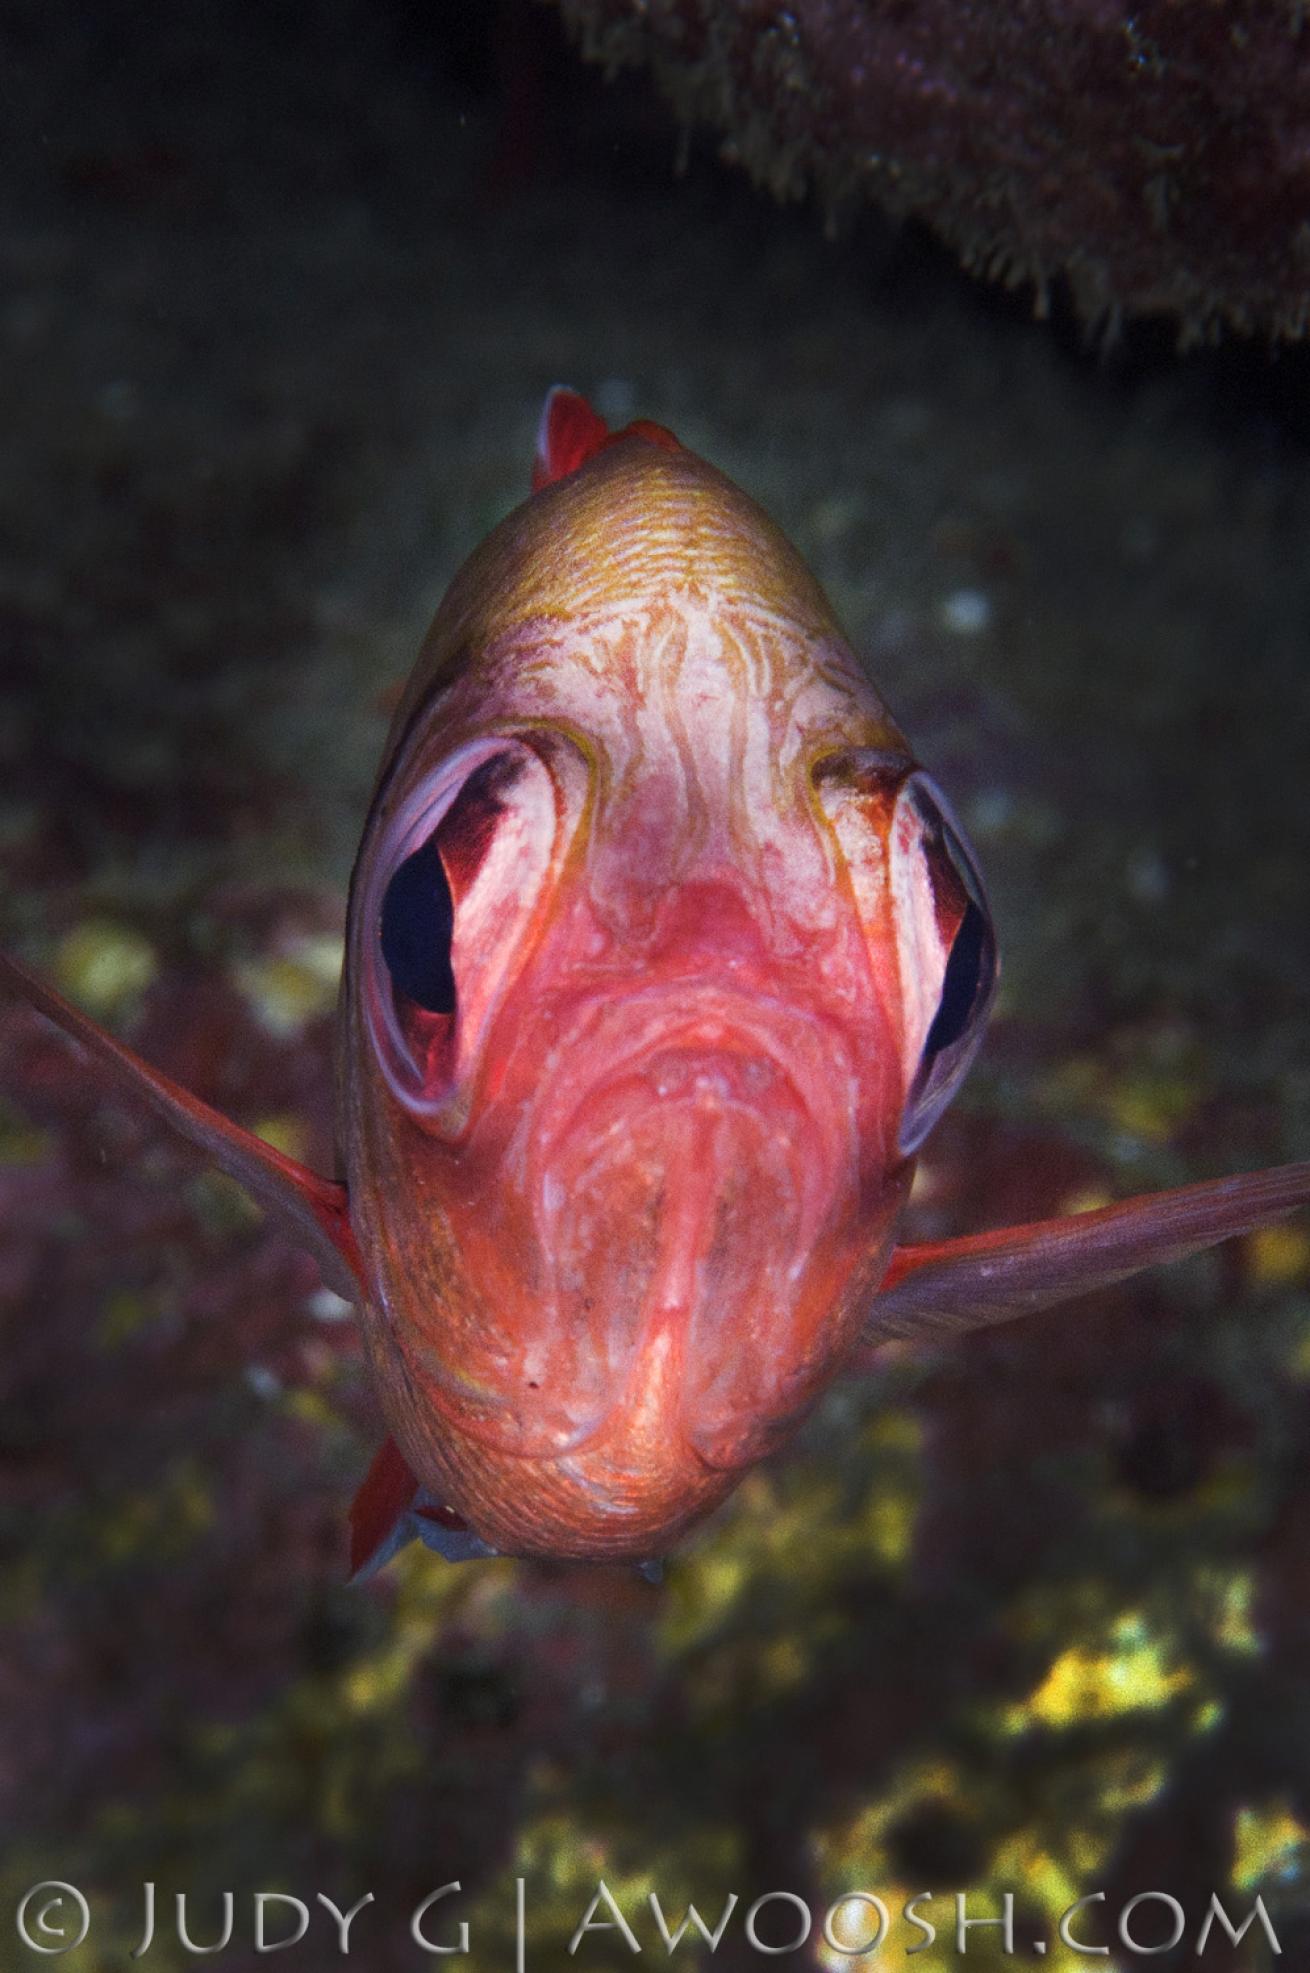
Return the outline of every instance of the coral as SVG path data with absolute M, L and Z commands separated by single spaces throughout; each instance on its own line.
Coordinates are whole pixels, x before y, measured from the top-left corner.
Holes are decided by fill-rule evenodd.
M 974 0 L 702 0 L 557 0 L 585 55 L 610 69 L 646 64 L 687 124 L 707 121 L 724 133 L 724 151 L 782 199 L 814 187 L 831 220 L 872 199 L 894 216 L 918 216 L 953 246 L 968 267 L 1014 285 L 1032 284 L 1042 313 L 1053 278 L 1063 275 L 1083 320 L 1103 333 L 1128 315 L 1172 315 L 1183 343 L 1212 339 L 1224 329 L 1298 339 L 1310 328 L 1310 36 L 1301 5 L 1262 0 L 1148 0 L 1131 11 L 1102 0 L 1016 0 L 1004 8 Z

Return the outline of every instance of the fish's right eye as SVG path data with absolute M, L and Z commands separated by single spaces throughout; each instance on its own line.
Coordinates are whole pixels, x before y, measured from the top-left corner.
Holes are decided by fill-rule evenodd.
M 437 764 L 391 813 L 373 850 L 359 898 L 365 937 L 362 978 L 363 1009 L 377 1058 L 393 1094 L 412 1115 L 453 1122 L 469 1067 L 508 984 L 538 908 L 548 895 L 558 830 L 556 781 L 541 754 L 516 738 L 476 743 Z
M 388 882 L 382 903 L 379 933 L 382 956 L 394 991 L 429 1013 L 449 1015 L 455 1012 L 456 994 L 452 957 L 455 906 L 436 835 L 402 862 Z
M 523 770 L 514 755 L 497 755 L 475 767 L 427 838 L 397 865 L 383 892 L 378 923 L 379 948 L 395 996 L 428 1014 L 450 1016 L 457 1011 L 457 985 L 455 961 L 456 920 L 460 905 L 474 885 L 513 786 Z

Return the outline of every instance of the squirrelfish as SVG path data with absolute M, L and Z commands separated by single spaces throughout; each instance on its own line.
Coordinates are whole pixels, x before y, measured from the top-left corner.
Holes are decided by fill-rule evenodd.
M 373 1380 L 390 1433 L 352 1510 L 355 1566 L 372 1567 L 415 1533 L 450 1556 L 490 1553 L 642 1561 L 659 1556 L 786 1438 L 828 1385 L 888 1339 L 967 1329 L 1038 1309 L 1242 1232 L 1310 1200 L 1310 1165 L 1287 1166 L 926 1248 L 894 1244 L 919 1149 L 979 1047 L 998 969 L 984 884 L 964 830 L 868 680 L 812 575 L 759 507 L 662 428 L 642 421 L 616 434 L 573 392 L 553 391 L 543 415 L 531 498 L 500 524 L 453 580 L 396 712 L 352 879 L 339 1026 L 339 1181 L 318 1178 L 206 1108 L 7 959 L 0 973 L 312 1245 L 331 1284 L 357 1303 Z

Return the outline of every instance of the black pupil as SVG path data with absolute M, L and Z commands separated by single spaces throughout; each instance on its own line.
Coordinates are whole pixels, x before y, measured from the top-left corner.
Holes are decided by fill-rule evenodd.
M 399 866 L 388 883 L 382 903 L 380 933 L 381 952 L 396 992 L 429 1012 L 449 1015 L 455 1012 L 456 992 L 451 957 L 454 922 L 453 899 L 435 834 Z
M 925 1043 L 925 1057 L 940 1053 L 957 1041 L 966 1030 L 978 993 L 989 937 L 988 920 L 971 898 L 953 942 L 944 978 L 941 999 Z

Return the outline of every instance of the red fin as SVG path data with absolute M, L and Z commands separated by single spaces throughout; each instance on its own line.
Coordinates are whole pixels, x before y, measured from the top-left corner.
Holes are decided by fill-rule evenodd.
M 1147 1267 L 1172 1262 L 1233 1237 L 1246 1234 L 1310 1203 L 1310 1164 L 1295 1164 L 1234 1176 L 1120 1202 L 1100 1210 L 930 1245 L 897 1248 L 870 1313 L 861 1350 L 851 1367 L 860 1368 L 881 1343 L 894 1339 L 922 1340 L 991 1325 L 1046 1308 L 1118 1282 Z
M 645 419 L 636 420 L 613 434 L 605 421 L 581 394 L 565 386 L 555 386 L 547 395 L 540 420 L 532 477 L 532 490 L 536 492 L 565 478 L 609 446 L 629 438 L 640 438 L 668 450 L 681 450 L 678 439 L 664 427 Z
M 399 1519 L 409 1510 L 419 1491 L 418 1483 L 392 1440 L 387 1437 L 377 1452 L 349 1510 L 350 1544 L 350 1572 L 353 1578 L 363 1569 L 384 1545 Z
M 642 418 L 632 421 L 618 433 L 614 434 L 610 442 L 629 437 L 639 437 L 668 451 L 679 451 L 683 449 L 681 443 L 669 429 L 651 420 Z
M 349 1221 L 345 1186 L 317 1175 L 226 1118 L 140 1058 L 53 989 L 0 952 L 0 983 L 25 998 L 126 1088 L 140 1095 L 176 1130 L 194 1144 L 314 1252 L 329 1283 L 348 1299 L 357 1300 L 363 1271 Z
M 607 423 L 580 394 L 565 386 L 554 386 L 547 395 L 540 420 L 532 477 L 532 490 L 536 492 L 569 475 L 603 448 L 610 435 Z

